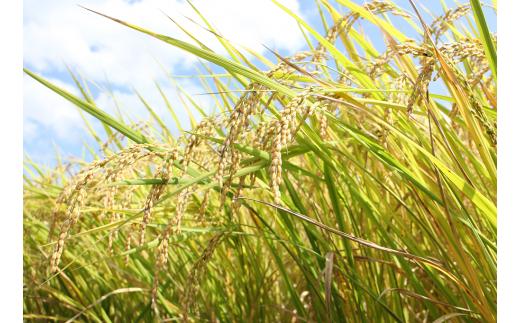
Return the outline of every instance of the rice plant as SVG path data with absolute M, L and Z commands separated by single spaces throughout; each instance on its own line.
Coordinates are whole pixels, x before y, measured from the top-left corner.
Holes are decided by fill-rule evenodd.
M 24 318 L 64 321 L 310 322 L 391 322 L 496 321 L 496 278 L 496 150 L 496 37 L 489 30 L 479 1 L 447 9 L 439 17 L 425 17 L 413 4 L 411 13 L 388 1 L 374 1 L 361 5 L 348 0 L 317 0 L 316 9 L 323 18 L 323 33 L 274 0 L 300 27 L 309 47 L 286 58 L 273 51 L 267 57 L 235 45 L 205 22 L 229 54 L 219 55 L 195 38 L 191 44 L 88 9 L 84 14 L 97 14 L 129 28 L 128 32 L 143 33 L 200 57 L 208 74 L 199 76 L 220 113 L 210 115 L 186 94 L 186 105 L 202 120 L 176 137 L 150 106 L 151 122 L 130 124 L 97 106 L 87 86 L 72 75 L 82 96 L 75 96 L 25 68 L 25 73 L 104 124 L 106 134 L 91 133 L 100 147 L 88 147 L 95 157 L 92 162 L 77 160 L 58 164 L 54 170 L 44 170 L 27 158 L 24 188 Z M 379 52 L 364 32 L 361 24 L 376 25 L 387 48 Z M 406 35 L 396 22 L 408 24 L 415 33 Z M 445 92 L 431 91 L 433 82 Z

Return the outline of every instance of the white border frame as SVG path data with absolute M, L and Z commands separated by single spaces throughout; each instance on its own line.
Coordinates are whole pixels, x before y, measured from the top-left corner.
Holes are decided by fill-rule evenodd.
M 0 184 L 2 201 L 2 222 L 0 234 L 0 253 L 3 260 L 2 271 L 0 275 L 0 306 L 2 310 L 2 321 L 9 322 L 21 322 L 23 315 L 23 233 L 22 228 L 23 220 L 22 216 L 23 196 L 23 141 L 22 136 L 23 126 L 22 122 L 23 118 L 22 71 L 23 62 L 22 43 L 23 45 L 22 26 L 23 9 L 22 1 L 11 1 L 2 4 L 0 12 L 0 27 L 2 43 L 0 62 L 1 115 L 0 120 L 1 156 L 2 184 Z

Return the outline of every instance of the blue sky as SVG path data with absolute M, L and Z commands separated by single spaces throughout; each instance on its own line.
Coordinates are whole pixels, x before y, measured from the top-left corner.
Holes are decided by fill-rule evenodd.
M 73 92 L 77 92 L 67 71 L 67 66 L 87 81 L 98 106 L 111 113 L 115 113 L 115 103 L 108 90 L 112 91 L 123 113 L 128 114 L 133 120 L 148 119 L 148 114 L 133 91 L 137 91 L 167 120 L 171 120 L 155 84 L 160 84 L 171 102 L 178 106 L 180 102 L 174 86 L 168 77 L 168 73 L 175 75 L 189 75 L 197 73 L 198 60 L 189 54 L 88 12 L 76 5 L 77 3 L 164 34 L 183 39 L 188 39 L 164 14 L 165 13 L 190 31 L 217 52 L 225 53 L 213 36 L 186 18 L 186 16 L 198 21 L 196 14 L 185 1 L 175 0 L 82 0 L 78 1 L 62 0 L 24 0 L 24 66 Z M 92 141 L 76 108 L 60 97 L 28 77 L 24 75 L 24 152 L 37 162 L 47 165 L 55 164 L 55 153 L 59 152 L 64 157 L 80 157 L 84 152 L 84 143 Z M 289 55 L 305 47 L 305 42 L 294 20 L 268 0 L 200 0 L 193 2 L 225 37 L 238 44 L 247 46 L 263 54 L 267 54 L 264 45 L 285 55 Z M 281 1 L 322 32 L 319 15 L 313 0 L 283 0 Z M 377 27 L 366 24 L 363 28 L 379 50 L 384 50 L 383 38 Z M 427 9 L 435 14 L 442 12 L 442 3 L 438 1 L 416 1 L 423 10 L 423 16 L 430 21 Z M 196 94 L 206 92 L 196 81 L 187 78 L 178 80 L 187 93 Z M 210 112 L 213 108 L 208 96 L 196 95 L 195 99 Z M 496 31 L 496 18 L 492 10 L 485 9 L 491 29 Z M 411 37 L 418 37 L 407 25 L 402 24 L 403 32 Z M 179 107 L 181 123 L 189 125 L 187 114 Z M 409 1 L 399 0 L 397 4 L 412 12 Z M 90 118 L 95 129 L 101 129 L 100 123 Z M 447 2 L 448 7 L 453 7 L 453 2 Z M 346 13 L 344 8 L 337 8 Z M 166 123 L 173 126 L 172 121 Z

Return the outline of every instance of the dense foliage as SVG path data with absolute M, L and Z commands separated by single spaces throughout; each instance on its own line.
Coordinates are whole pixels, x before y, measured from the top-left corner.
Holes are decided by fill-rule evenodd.
M 27 158 L 24 188 L 24 318 L 29 319 L 104 321 L 169 321 L 363 322 L 471 320 L 493 322 L 496 318 L 496 37 L 489 32 L 479 1 L 453 8 L 436 18 L 415 11 L 407 12 L 389 2 L 376 1 L 360 6 L 348 0 L 321 1 L 316 5 L 326 31 L 323 35 L 279 3 L 279 7 L 300 24 L 309 48 L 286 58 L 274 53 L 267 58 L 238 48 L 214 32 L 228 53 L 224 58 L 194 38 L 193 45 L 113 18 L 108 18 L 198 56 L 216 65 L 203 65 L 210 74 L 199 77 L 221 113 L 211 116 L 184 92 L 186 104 L 202 120 L 177 137 L 150 105 L 151 122 L 128 124 L 98 108 L 86 85 L 73 76 L 83 96 L 79 98 L 26 69 L 26 73 L 103 123 L 106 134 L 91 133 L 100 147 L 89 147 L 95 161 L 59 162 L 55 169 L 44 170 Z M 376 26 L 388 48 L 379 53 L 363 32 L 362 23 Z M 406 36 L 398 25 L 407 24 L 416 33 Z M 176 121 L 175 109 L 164 96 L 165 101 Z M 215 66 L 228 72 L 213 72 Z M 205 27 L 214 30 L 209 21 Z

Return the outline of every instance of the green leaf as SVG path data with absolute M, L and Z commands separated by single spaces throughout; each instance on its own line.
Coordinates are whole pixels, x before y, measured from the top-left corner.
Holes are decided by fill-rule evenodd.
M 93 105 L 77 97 L 63 89 L 55 85 L 43 78 L 25 68 L 24 67 L 24 72 L 45 86 L 63 97 L 84 111 L 88 113 L 105 124 L 115 129 L 128 138 L 137 143 L 142 144 L 149 143 L 149 140 L 144 135 L 137 131 L 132 129 L 121 123 L 105 112 Z

